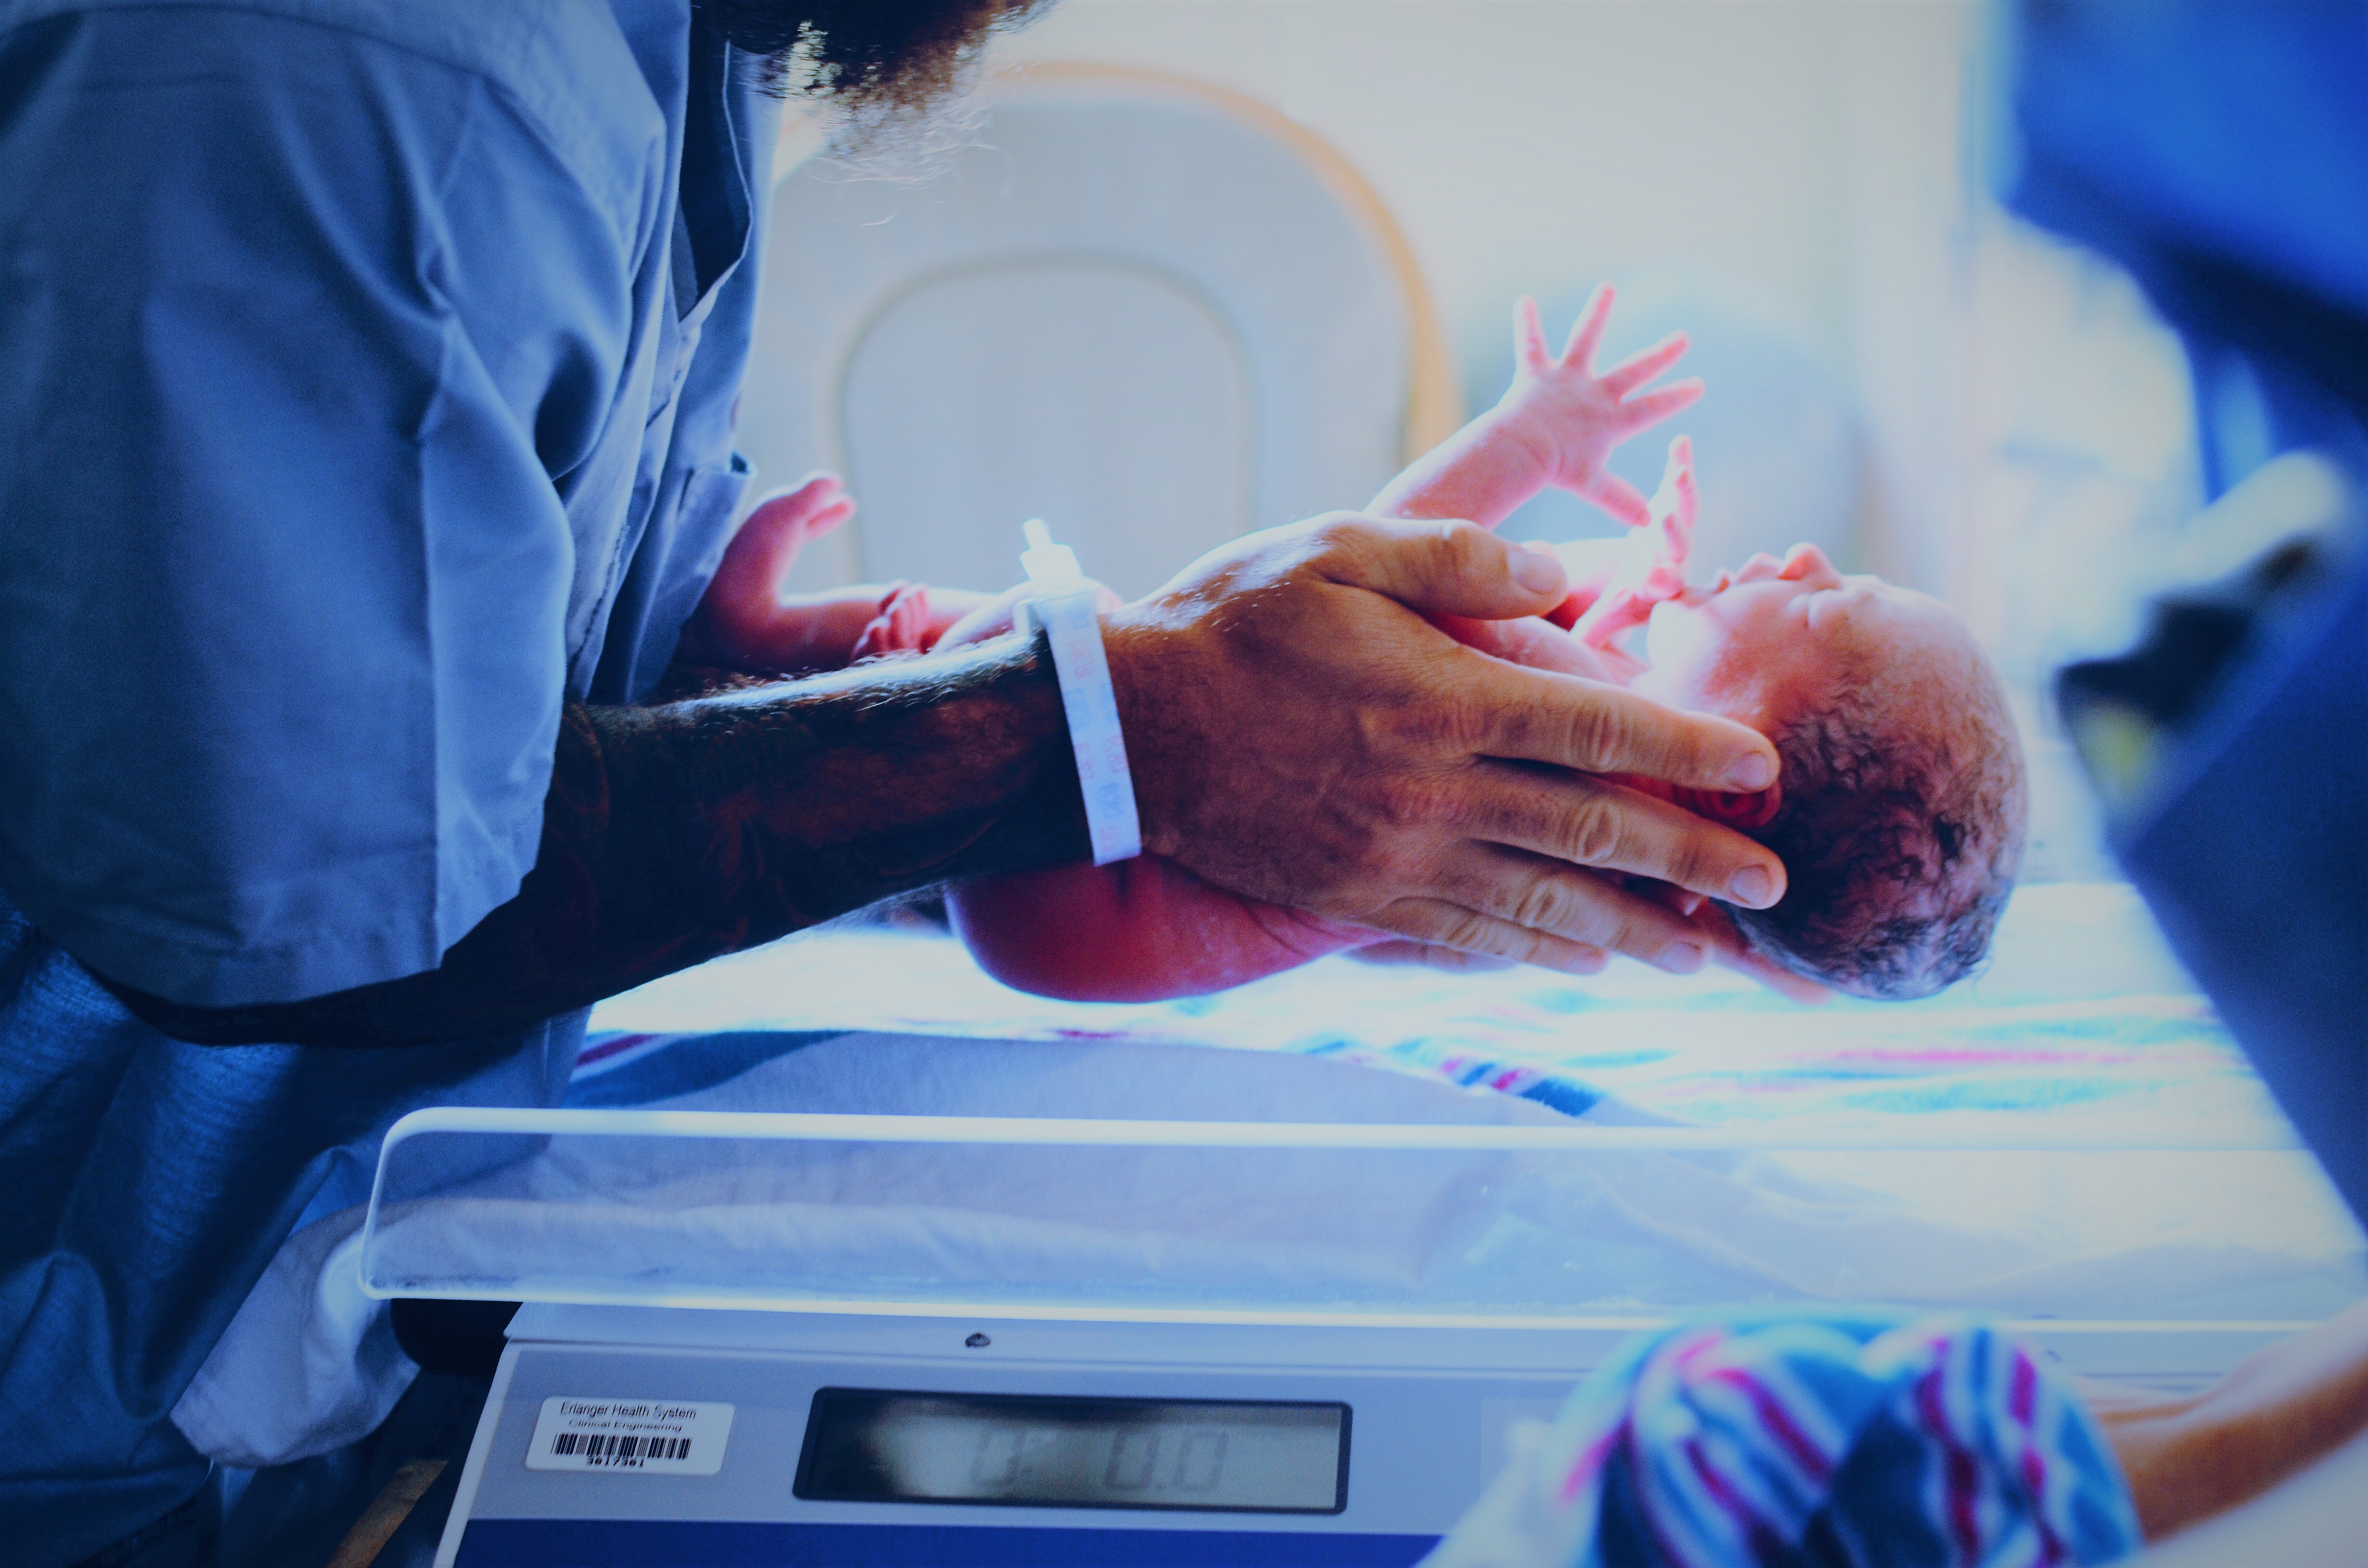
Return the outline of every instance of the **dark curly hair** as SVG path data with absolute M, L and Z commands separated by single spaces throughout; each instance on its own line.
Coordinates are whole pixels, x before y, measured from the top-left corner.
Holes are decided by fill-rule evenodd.
M 764 62 L 764 80 L 771 88 L 821 99 L 868 121 L 920 113 L 958 88 L 994 32 L 1024 25 L 1051 0 L 698 0 L 701 9 L 734 47 Z
M 1790 971 L 1855 995 L 1900 1001 L 1934 994 L 1979 967 L 2021 864 L 2025 831 L 2025 784 L 2020 744 L 1995 676 L 1977 654 L 1939 687 L 1863 668 L 1825 706 L 1771 737 L 1781 757 L 1781 805 L 1766 826 L 1748 831 L 1782 858 L 1789 874 L 1786 896 L 1768 910 L 1727 909 L 1753 949 Z

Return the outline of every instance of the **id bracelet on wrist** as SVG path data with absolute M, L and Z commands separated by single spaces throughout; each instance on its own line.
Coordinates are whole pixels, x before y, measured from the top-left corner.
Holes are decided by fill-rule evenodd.
M 1021 560 L 1036 593 L 1018 606 L 1017 625 L 1025 635 L 1040 625 L 1047 634 L 1076 763 L 1095 865 L 1100 867 L 1142 854 L 1140 824 L 1109 665 L 1099 627 L 1096 588 L 1084 579 L 1073 551 L 1053 543 L 1042 520 L 1033 519 L 1022 526 L 1030 547 Z

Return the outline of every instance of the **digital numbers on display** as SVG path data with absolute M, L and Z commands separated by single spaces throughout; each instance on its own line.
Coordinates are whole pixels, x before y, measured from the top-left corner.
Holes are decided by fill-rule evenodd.
M 1178 1402 L 825 1389 L 816 1394 L 794 1492 L 815 1500 L 993 1504 L 1013 1506 L 1338 1513 L 1345 1505 L 1349 1407 L 1335 1403 Z

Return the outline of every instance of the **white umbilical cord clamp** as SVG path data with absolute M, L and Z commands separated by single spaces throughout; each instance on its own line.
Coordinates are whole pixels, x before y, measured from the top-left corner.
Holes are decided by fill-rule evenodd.
M 1084 577 L 1074 551 L 1053 542 L 1042 519 L 1030 519 L 1022 525 L 1028 546 L 1020 560 L 1035 591 L 1019 604 L 1016 619 L 1022 633 L 1031 635 L 1035 624 L 1046 630 L 1076 763 L 1095 865 L 1100 867 L 1142 854 L 1140 822 L 1099 622 L 1096 590 Z

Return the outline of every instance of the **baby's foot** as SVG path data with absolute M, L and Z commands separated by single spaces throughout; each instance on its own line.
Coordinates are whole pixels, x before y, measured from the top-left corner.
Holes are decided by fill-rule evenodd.
M 786 610 L 780 595 L 789 573 L 805 542 L 831 532 L 853 516 L 857 506 L 836 474 L 816 472 L 793 488 L 767 496 L 751 511 L 731 540 L 715 574 L 683 632 L 680 656 L 689 662 L 748 671 L 792 670 L 812 665 L 814 651 L 803 620 Z

